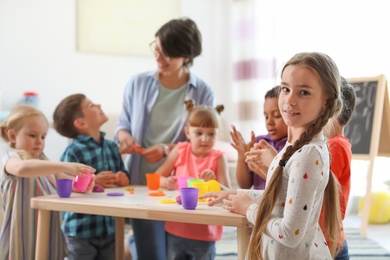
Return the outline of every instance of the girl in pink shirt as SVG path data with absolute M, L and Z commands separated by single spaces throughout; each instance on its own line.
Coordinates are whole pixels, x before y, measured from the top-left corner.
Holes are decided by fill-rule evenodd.
M 180 142 L 169 154 L 165 162 L 155 171 L 161 175 L 160 186 L 171 190 L 177 188 L 176 177 L 188 176 L 206 180 L 204 181 L 216 180 L 224 186 L 229 187 L 230 184 L 227 172 L 227 160 L 223 152 L 213 149 L 217 137 L 218 119 L 218 115 L 224 108 L 222 104 L 214 108 L 207 106 L 200 106 L 194 107 L 193 100 L 185 102 L 189 113 L 185 130 L 186 135 L 190 142 Z M 222 232 L 222 226 L 194 224 L 171 222 L 165 222 L 165 228 L 167 235 L 167 249 L 168 259 L 214 259 L 216 254 L 215 245 L 215 241 L 221 240 Z

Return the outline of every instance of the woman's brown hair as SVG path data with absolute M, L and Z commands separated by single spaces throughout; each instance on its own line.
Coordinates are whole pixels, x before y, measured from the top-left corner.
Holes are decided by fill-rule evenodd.
M 288 146 L 281 159 L 281 163 L 277 166 L 260 201 L 258 212 L 248 250 L 248 255 L 249 259 L 254 260 L 263 259 L 262 254 L 262 239 L 276 202 L 281 191 L 283 172 L 283 167 L 293 154 L 307 143 L 311 141 L 314 136 L 320 133 L 330 118 L 339 113 L 342 106 L 342 100 L 340 96 L 340 75 L 336 65 L 330 57 L 324 54 L 315 52 L 309 53 L 299 53 L 292 57 L 284 66 L 282 71 L 282 75 L 285 68 L 291 65 L 306 67 L 316 73 L 323 88 L 323 92 L 327 100 L 327 104 L 326 108 L 321 115 L 313 123 L 291 146 Z M 332 256 L 336 256 L 336 250 L 339 240 L 341 229 L 341 217 L 338 192 L 338 182 L 334 175 L 330 171 L 329 180 L 324 192 L 324 209 L 328 220 L 324 231 L 329 242 L 329 248 Z

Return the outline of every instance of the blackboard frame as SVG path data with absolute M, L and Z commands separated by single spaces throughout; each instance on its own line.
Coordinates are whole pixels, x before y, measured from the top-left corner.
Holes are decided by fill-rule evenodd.
M 362 87 L 366 86 L 370 86 L 369 82 L 376 82 L 376 87 L 375 98 L 372 97 L 372 100 L 375 100 L 375 106 L 373 106 L 373 112 L 371 129 L 372 131 L 368 137 L 370 141 L 369 148 L 366 152 L 356 153 L 352 146 L 353 159 L 364 160 L 368 160 L 369 162 L 367 177 L 367 181 L 365 197 L 363 208 L 362 217 L 361 215 L 362 220 L 360 230 L 360 235 L 365 238 L 368 224 L 369 215 L 370 209 L 373 172 L 375 158 L 379 155 L 390 156 L 390 105 L 386 79 L 384 75 L 380 75 L 372 77 L 350 78 L 346 80 L 354 86 L 358 85 Z M 359 96 L 360 92 L 356 94 Z

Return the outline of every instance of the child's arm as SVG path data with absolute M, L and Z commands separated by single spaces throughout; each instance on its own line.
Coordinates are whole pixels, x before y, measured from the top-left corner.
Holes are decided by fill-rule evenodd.
M 164 188 L 173 189 L 175 188 L 176 184 L 174 179 L 170 177 L 172 172 L 175 168 L 175 164 L 178 156 L 178 146 L 175 146 L 172 150 L 168 155 L 168 156 L 164 162 L 155 172 L 161 175 L 160 180 L 160 187 Z
M 237 151 L 238 159 L 237 157 L 236 174 L 236 179 L 238 184 L 240 188 L 244 188 L 248 189 L 252 187 L 253 183 L 253 177 L 249 172 L 249 170 L 245 160 L 246 157 L 245 154 L 246 153 L 248 148 L 252 147 L 255 137 L 254 139 L 254 134 L 252 131 L 252 138 L 251 142 L 247 145 L 244 140 L 240 132 L 232 125 L 232 130 L 230 133 L 232 139 L 232 143 L 231 144 Z
M 217 163 L 217 181 L 222 185 L 229 189 L 230 189 L 231 185 L 230 184 L 230 179 L 228 173 L 227 160 L 225 155 L 224 154 L 218 158 Z
M 55 174 L 60 174 L 63 172 L 70 175 L 83 175 L 82 172 L 87 172 L 94 173 L 95 169 L 89 166 L 80 163 L 56 162 L 35 159 L 27 160 L 23 160 L 19 158 L 13 157 L 7 161 L 5 167 L 5 171 L 10 174 L 20 177 L 33 177 L 50 175 Z

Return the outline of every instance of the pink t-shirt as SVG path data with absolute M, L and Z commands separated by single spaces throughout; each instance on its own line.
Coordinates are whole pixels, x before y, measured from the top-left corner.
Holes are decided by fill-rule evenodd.
M 177 177 L 190 176 L 198 179 L 200 174 L 203 170 L 211 170 L 217 175 L 217 160 L 224 152 L 213 149 L 208 157 L 199 158 L 192 154 L 191 144 L 187 142 L 182 142 L 178 144 L 178 157 L 175 164 L 175 176 Z M 211 225 L 193 224 L 174 222 L 165 222 L 165 230 L 169 233 L 179 237 L 190 239 L 206 241 L 217 241 L 221 239 L 223 228 L 222 226 Z

